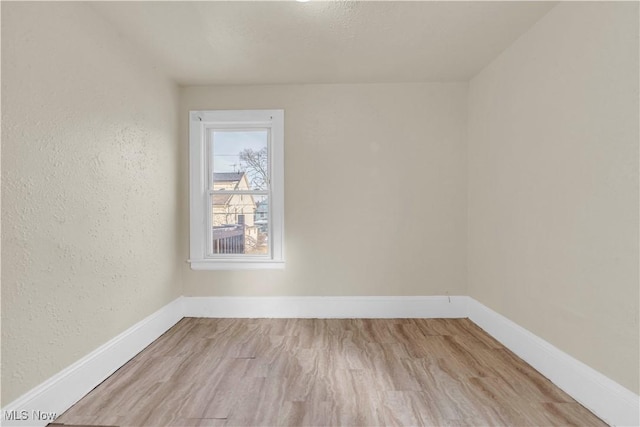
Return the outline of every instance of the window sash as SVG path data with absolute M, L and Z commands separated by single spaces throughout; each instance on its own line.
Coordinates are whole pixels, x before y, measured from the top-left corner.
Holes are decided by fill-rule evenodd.
M 272 226 L 271 191 L 260 190 L 256 191 L 238 190 L 224 190 L 220 191 L 208 190 L 205 196 L 205 213 L 207 220 L 207 228 L 206 232 L 207 236 L 207 250 L 205 254 L 205 259 L 215 260 L 220 259 L 262 259 L 268 260 L 272 258 L 273 249 Z M 211 199 L 212 195 L 221 195 L 219 194 L 238 195 L 267 196 L 267 223 L 268 233 L 267 231 L 268 241 L 267 254 L 249 254 L 237 253 L 233 254 L 215 253 L 213 250 L 213 226 L 212 219 L 214 214 Z
M 272 163 L 272 125 L 261 122 L 248 123 L 246 127 L 243 123 L 236 123 L 232 126 L 227 124 L 213 124 L 209 123 L 205 128 L 207 164 L 207 182 L 208 188 L 213 188 L 215 181 L 213 178 L 214 174 L 214 160 L 215 152 L 213 148 L 214 144 L 213 135 L 215 131 L 233 132 L 254 131 L 263 130 L 267 132 L 267 189 L 271 191 Z

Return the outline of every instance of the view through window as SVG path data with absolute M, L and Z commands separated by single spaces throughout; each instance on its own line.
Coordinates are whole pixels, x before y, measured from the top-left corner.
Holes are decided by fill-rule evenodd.
M 210 244 L 209 250 L 210 254 L 232 254 L 269 255 L 269 203 L 270 181 L 269 142 L 270 134 L 269 129 L 230 129 L 228 130 L 210 130 L 209 141 L 210 213 L 211 223 L 209 240 Z

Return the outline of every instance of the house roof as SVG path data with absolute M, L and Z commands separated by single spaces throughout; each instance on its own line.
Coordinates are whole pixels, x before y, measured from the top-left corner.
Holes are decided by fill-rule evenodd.
M 214 193 L 212 198 L 213 202 L 213 206 L 225 206 L 230 203 L 230 201 L 234 194 L 230 194 L 223 191 Z M 252 195 L 248 195 L 250 202 L 255 205 Z M 261 210 L 268 213 L 268 211 L 266 207 Z
M 231 194 L 214 194 L 213 197 L 213 205 L 215 206 L 224 205 L 228 204 L 229 201 L 233 195 Z
M 216 181 L 223 182 L 227 182 L 240 181 L 241 180 L 243 175 L 244 175 L 244 172 L 233 172 L 215 173 L 214 171 L 213 176 L 213 180 Z

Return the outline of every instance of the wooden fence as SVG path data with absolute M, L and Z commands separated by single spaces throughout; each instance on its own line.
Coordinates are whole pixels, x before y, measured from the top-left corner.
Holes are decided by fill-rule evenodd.
M 237 225 L 214 226 L 212 231 L 213 247 L 213 253 L 218 254 L 241 254 L 245 253 L 245 227 L 242 223 Z

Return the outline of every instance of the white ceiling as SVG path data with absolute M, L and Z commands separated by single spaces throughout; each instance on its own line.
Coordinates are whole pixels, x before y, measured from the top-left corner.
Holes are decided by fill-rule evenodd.
M 471 78 L 553 7 L 555 2 L 395 2 L 313 1 L 301 3 L 291 1 L 271 2 L 109 2 L 90 3 L 127 38 L 144 50 L 179 83 L 185 85 L 206 84 L 331 83 L 446 81 L 464 81 Z

